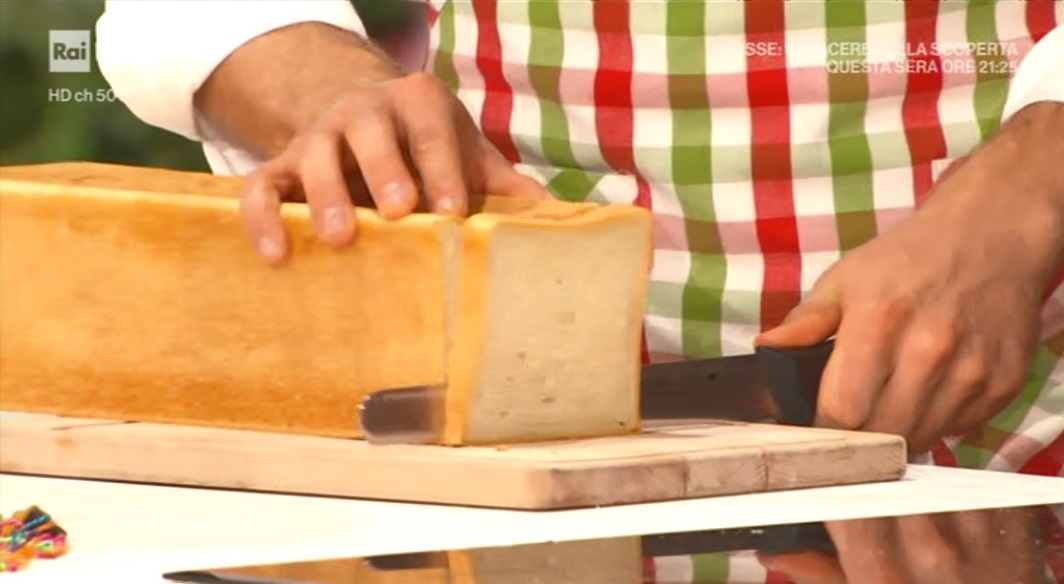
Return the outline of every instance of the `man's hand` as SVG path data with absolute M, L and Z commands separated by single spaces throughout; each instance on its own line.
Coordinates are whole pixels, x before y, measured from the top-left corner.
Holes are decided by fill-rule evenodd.
M 1036 534 L 1031 513 L 1022 508 L 890 518 L 828 522 L 826 527 L 838 552 L 837 557 L 817 552 L 800 552 L 758 557 L 765 568 L 785 574 L 797 584 L 1044 584 L 1042 547 Z
M 459 101 L 437 79 L 421 73 L 395 79 L 362 84 L 341 97 L 281 153 L 249 176 L 241 208 L 250 234 L 267 260 L 281 260 L 285 233 L 278 213 L 281 200 L 306 200 L 320 236 L 326 242 L 338 246 L 349 243 L 355 235 L 354 201 L 365 201 L 367 194 L 384 218 L 396 219 L 413 212 L 423 194 L 431 211 L 443 214 L 465 215 L 469 194 L 490 194 L 541 197 L 546 193 L 538 183 L 516 172 L 495 148 L 482 136 Z
M 926 452 L 939 438 L 971 432 L 1004 409 L 1022 388 L 1039 335 L 1040 315 L 1046 290 L 1063 262 L 1064 186 L 1061 169 L 1064 158 L 1064 105 L 1032 105 L 1018 115 L 993 139 L 972 153 L 966 162 L 937 183 L 925 204 L 901 225 L 853 251 L 822 275 L 805 301 L 793 310 L 780 326 L 759 336 L 756 343 L 768 346 L 810 345 L 835 335 L 835 349 L 822 377 L 818 425 L 892 433 L 906 437 L 913 452 Z
M 196 97 L 207 117 L 227 138 L 269 159 L 247 179 L 241 208 L 248 232 L 264 259 L 277 263 L 287 256 L 286 236 L 279 212 L 282 201 L 306 201 L 321 239 L 334 246 L 346 245 L 356 236 L 354 205 L 376 206 L 383 217 L 395 220 L 423 206 L 434 213 L 465 215 L 469 196 L 482 194 L 547 197 L 544 187 L 522 175 L 484 138 L 459 100 L 437 78 L 421 73 L 405 75 L 375 46 L 348 33 L 320 24 L 303 24 L 274 31 L 243 45 L 220 65 Z

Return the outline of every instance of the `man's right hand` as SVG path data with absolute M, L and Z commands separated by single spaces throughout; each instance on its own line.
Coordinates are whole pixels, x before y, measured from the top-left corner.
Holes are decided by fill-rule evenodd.
M 537 182 L 517 172 L 480 132 L 461 102 L 436 77 L 423 73 L 404 75 L 364 42 L 338 30 L 309 23 L 281 29 L 247 43 L 222 64 L 205 86 L 201 103 L 210 120 L 238 144 L 263 153 L 267 161 L 248 177 L 240 206 L 247 231 L 262 257 L 269 263 L 282 262 L 288 254 L 286 236 L 279 212 L 282 202 L 307 202 L 319 237 L 330 245 L 344 246 L 356 238 L 355 204 L 376 206 L 382 217 L 395 220 L 420 208 L 443 214 L 464 215 L 468 209 L 468 195 L 486 194 L 547 198 L 549 193 Z M 277 51 L 294 51 L 307 54 L 273 59 L 271 81 L 260 81 L 265 76 L 250 73 L 263 61 L 277 56 Z M 337 68 L 346 66 L 346 71 L 363 71 L 362 79 L 350 80 L 351 74 Z M 274 84 L 276 92 L 266 93 L 270 88 L 253 86 Z
M 883 518 L 831 521 L 824 523 L 837 551 L 837 556 L 811 551 L 800 551 L 774 555 L 758 555 L 764 568 L 782 573 L 798 584 L 1045 584 L 1046 543 L 1038 533 L 1035 512 L 1028 508 L 1020 507 Z

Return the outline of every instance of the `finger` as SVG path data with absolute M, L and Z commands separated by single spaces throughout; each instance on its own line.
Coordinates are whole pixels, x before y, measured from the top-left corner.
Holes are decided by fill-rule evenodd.
M 1011 543 L 1022 538 L 1022 533 L 1017 533 L 1014 529 L 1017 525 L 1010 522 L 1008 513 L 1015 509 L 992 509 L 950 513 L 948 517 L 958 540 L 965 544 L 961 547 L 961 561 L 966 563 L 986 558 L 986 554 L 996 551 L 1003 551 L 1009 548 Z M 1022 521 L 1019 525 L 1021 529 L 1031 527 Z M 1002 538 L 1001 534 L 1008 534 L 1008 537 Z M 1016 508 L 1022 512 L 1024 508 Z
M 346 137 L 364 181 L 381 216 L 390 219 L 396 219 L 411 213 L 418 203 L 418 191 L 399 146 L 399 140 L 394 121 L 390 114 L 380 113 L 363 117 L 347 131 Z
M 437 213 L 452 215 L 462 215 L 466 213 L 468 192 L 462 159 L 461 147 L 451 106 L 438 88 L 423 76 L 415 76 L 404 85 L 408 94 L 398 101 L 395 112 L 401 126 L 411 158 L 416 168 L 431 210 Z M 407 101 L 415 94 L 422 101 L 416 102 Z
M 909 327 L 901 336 L 900 346 L 895 349 L 896 358 L 890 379 L 883 388 L 862 430 L 889 433 L 911 438 L 911 430 L 915 427 L 917 417 L 921 415 L 936 396 L 937 385 L 944 374 L 943 370 L 955 353 L 957 333 L 950 327 L 943 325 L 917 325 Z
M 977 430 L 1010 405 L 1023 390 L 1026 383 L 1030 362 L 1024 349 L 1006 342 L 998 341 L 993 346 L 993 364 L 986 376 L 986 385 L 980 393 L 976 394 L 976 399 L 971 400 L 955 418 L 950 428 L 950 434 L 961 435 Z M 1034 378 L 1031 383 L 1045 383 Z
M 890 307 L 857 307 L 845 311 L 837 332 L 833 352 L 823 372 L 819 399 L 817 425 L 856 430 L 865 424 L 881 391 L 893 372 L 893 342 L 897 335 L 904 315 Z
M 1039 537 L 1036 512 L 1031 507 L 1014 507 L 1009 508 L 962 512 L 951 514 L 958 536 L 965 544 L 962 548 L 962 561 L 967 562 L 984 561 L 993 556 L 1018 558 L 1033 553 L 1031 546 Z
M 903 544 L 900 556 L 905 559 L 901 563 L 906 566 L 909 577 L 908 581 L 912 584 L 966 584 L 963 579 L 964 571 L 961 557 L 955 544 L 957 540 L 954 534 L 947 531 L 944 522 L 948 522 L 948 516 L 932 515 L 917 515 L 898 519 L 898 537 Z
M 511 163 L 507 160 L 485 139 L 481 137 L 479 141 L 481 145 L 480 149 L 483 155 L 483 178 L 480 194 L 508 196 L 546 200 L 554 198 L 552 194 L 538 181 L 517 171 Z
M 822 342 L 835 333 L 842 319 L 842 309 L 838 302 L 824 294 L 815 294 L 792 310 L 780 325 L 755 337 L 755 345 L 779 348 L 807 346 Z
M 281 263 L 288 255 L 288 245 L 286 232 L 280 216 L 281 202 L 287 191 L 290 197 L 296 183 L 294 178 L 283 169 L 280 163 L 276 165 L 265 165 L 249 175 L 244 182 L 239 207 L 239 211 L 247 234 L 261 257 L 269 264 Z
M 836 558 L 825 553 L 809 551 L 778 554 L 757 554 L 757 558 L 760 564 L 767 570 L 784 574 L 795 584 L 847 584 L 844 574 Z
M 517 171 L 505 160 L 497 162 L 490 162 L 485 170 L 484 193 L 486 194 L 527 198 L 541 200 L 548 200 L 554 198 L 550 191 L 537 181 Z
M 322 133 L 309 138 L 301 154 L 299 165 L 300 177 L 317 233 L 322 240 L 331 245 L 336 246 L 347 244 L 353 239 L 355 232 L 355 208 L 351 201 L 351 196 L 343 170 L 343 154 L 342 150 L 345 146 L 340 134 Z
M 991 583 L 1003 582 L 1032 583 L 1045 581 L 1042 569 L 1045 564 L 1040 539 L 1036 511 L 1028 507 L 1011 508 L 961 512 L 949 514 L 950 524 L 955 534 L 960 565 L 964 568 L 969 583 L 973 581 Z
M 911 432 L 910 447 L 915 453 L 922 453 L 932 448 L 938 440 L 951 434 L 957 419 L 986 389 L 988 381 L 988 363 L 981 353 L 970 349 L 963 349 L 946 367 L 940 381 L 932 387 L 933 397 L 920 411 L 915 412 L 917 416 Z
M 907 572 L 899 567 L 897 557 L 900 545 L 896 521 L 888 518 L 877 518 L 826 522 L 825 526 L 838 552 L 840 565 L 850 584 L 914 584 L 908 577 Z

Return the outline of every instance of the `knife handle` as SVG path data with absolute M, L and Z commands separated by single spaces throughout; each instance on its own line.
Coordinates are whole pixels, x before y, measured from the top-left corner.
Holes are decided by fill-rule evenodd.
M 384 571 L 415 570 L 433 568 L 445 568 L 448 564 L 446 552 L 418 552 L 413 553 L 372 556 L 364 558 L 367 565 L 376 570 Z
M 762 347 L 756 348 L 762 377 L 765 382 L 778 410 L 778 423 L 810 427 L 815 421 L 818 403 L 819 387 L 824 369 L 833 351 L 834 340 L 830 339 L 819 344 L 807 347 L 782 349 Z
M 743 528 L 732 528 L 691 532 L 645 535 L 641 537 L 643 556 L 648 557 L 662 557 L 719 553 L 728 553 L 752 550 L 768 554 L 781 554 L 793 552 L 816 551 L 834 555 L 837 551 L 824 523 L 823 522 Z

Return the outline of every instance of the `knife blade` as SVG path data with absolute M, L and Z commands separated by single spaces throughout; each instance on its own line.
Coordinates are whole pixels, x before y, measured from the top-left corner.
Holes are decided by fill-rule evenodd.
M 297 582 L 304 584 L 339 584 L 339 581 L 316 575 L 329 573 L 328 565 L 351 564 L 361 559 L 373 572 L 393 573 L 392 577 L 368 574 L 357 581 L 412 582 L 428 580 L 413 572 L 427 570 L 441 570 L 453 575 L 469 567 L 463 564 L 455 564 L 448 550 L 331 559 L 305 562 L 176 571 L 162 574 L 162 579 L 183 584 L 297 584 L 295 574 L 302 572 Z M 838 556 L 838 551 L 823 521 L 806 523 L 639 535 L 639 556 L 646 560 L 708 554 L 731 554 L 748 551 L 777 555 L 796 552 L 818 552 L 832 556 Z M 467 551 L 489 561 L 487 573 L 480 572 L 481 580 L 505 582 L 517 581 L 530 582 L 550 581 L 552 559 L 572 555 L 566 553 L 570 547 L 583 545 L 581 541 L 563 541 L 544 544 L 524 544 L 502 547 L 463 548 Z M 543 562 L 526 564 L 522 569 L 500 560 L 527 555 L 525 551 L 542 556 Z M 288 578 L 262 577 L 263 569 L 275 567 L 289 574 Z
M 759 347 L 750 354 L 644 365 L 641 371 L 640 415 L 643 420 L 689 419 L 718 419 L 809 426 L 815 419 L 819 386 L 824 368 L 833 351 L 834 341 L 828 340 L 814 346 L 782 349 Z M 367 442 L 374 444 L 424 444 L 436 442 L 443 433 L 445 388 L 441 384 L 377 390 L 368 395 L 359 406 L 360 424 Z

